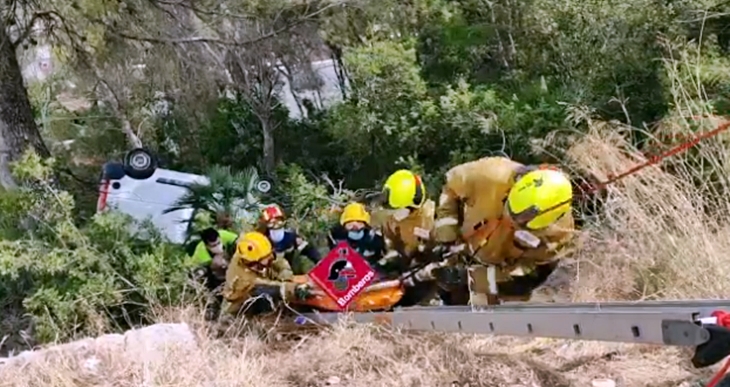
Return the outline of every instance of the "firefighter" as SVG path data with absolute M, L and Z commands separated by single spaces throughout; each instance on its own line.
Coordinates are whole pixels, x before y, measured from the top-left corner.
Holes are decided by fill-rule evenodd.
M 210 293 L 212 302 L 207 305 L 206 312 L 206 318 L 210 320 L 215 319 L 218 314 L 222 298 L 219 293 L 219 287 L 224 283 L 226 270 L 231 257 L 235 250 L 237 234 L 223 229 L 217 230 L 213 228 L 207 228 L 200 233 L 201 240 L 197 245 L 193 254 L 193 258 L 196 268 L 194 272 L 194 276 L 198 281 L 203 282 Z
M 378 272 L 384 275 L 387 274 L 378 262 L 385 255 L 385 241 L 381 232 L 371 227 L 371 216 L 363 204 L 355 202 L 346 205 L 340 217 L 339 223 L 330 230 L 327 240 L 330 249 L 344 240 L 367 261 Z
M 271 242 L 266 236 L 258 232 L 249 232 L 240 237 L 234 254 L 226 273 L 226 279 L 222 294 L 227 302 L 224 311 L 229 315 L 238 313 L 243 307 L 243 312 L 250 315 L 271 311 L 275 309 L 273 303 L 295 299 L 303 300 L 311 297 L 311 287 L 307 284 L 297 284 L 291 281 L 293 274 L 288 262 L 282 258 L 276 258 Z
M 507 300 L 528 301 L 534 289 L 541 285 L 557 266 L 558 254 L 574 234 L 574 221 L 571 212 L 573 193 L 572 184 L 566 175 L 554 168 L 526 166 L 504 157 L 487 157 L 454 167 L 447 172 L 446 179 L 439 201 L 435 226 L 435 237 L 438 242 L 446 244 L 453 252 L 463 251 L 473 259 L 470 266 L 459 273 L 469 290 L 471 305 L 493 304 Z
M 211 275 L 215 274 L 219 277 L 224 277 L 225 270 L 227 263 L 235 248 L 235 243 L 238 236 L 237 234 L 223 229 L 219 230 L 212 228 L 208 228 L 200 232 L 201 240 L 197 245 L 193 255 L 194 262 L 201 269 L 207 272 Z
M 432 233 L 435 214 L 435 203 L 427 197 L 426 189 L 419 175 L 407 170 L 398 170 L 388 177 L 383 187 L 382 198 L 388 213 L 383 225 L 382 231 L 385 238 L 387 253 L 380 262 L 380 266 L 392 268 L 389 270 L 404 273 L 420 265 L 424 265 L 434 259 L 434 249 L 435 245 Z M 403 306 L 427 302 L 436 295 L 438 288 L 432 278 L 423 277 L 419 275 L 420 271 L 415 275 L 409 276 L 406 282 L 408 288 L 405 297 L 401 302 Z
M 273 204 L 264 208 L 261 214 L 259 226 L 259 231 L 265 234 L 272 243 L 275 253 L 277 257 L 284 257 L 290 264 L 295 274 L 300 275 L 306 274 L 318 263 L 321 258 L 320 254 L 314 245 L 310 244 L 293 230 L 286 228 L 286 218 L 282 209 L 277 205 Z

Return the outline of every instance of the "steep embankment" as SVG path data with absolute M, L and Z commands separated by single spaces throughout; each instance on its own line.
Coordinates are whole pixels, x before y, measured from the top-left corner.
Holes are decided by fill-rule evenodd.
M 158 325 L 120 335 L 109 335 L 23 355 L 0 366 L 0 386 L 181 386 L 321 387 L 326 386 L 370 387 L 380 386 L 469 387 L 479 386 L 510 387 L 539 387 L 588 386 L 600 379 L 610 379 L 620 387 L 660 386 L 667 387 L 691 387 L 710 378 L 712 370 L 696 371 L 689 365 L 690 351 L 676 348 L 544 339 L 533 340 L 490 336 L 409 333 L 362 325 L 344 324 L 317 332 L 298 334 L 278 329 L 276 325 L 233 327 L 221 335 L 216 326 L 207 325 L 193 307 L 166 314 L 160 321 L 181 322 L 186 324 Z M 558 274 L 548 287 L 541 289 L 536 299 L 542 301 L 567 297 L 564 281 L 570 272 L 565 271 Z
M 273 387 L 279 386 L 308 387 L 335 385 L 356 387 L 393 386 L 531 386 L 553 387 L 562 386 L 590 386 L 595 379 L 609 378 L 616 381 L 618 386 L 691 386 L 694 381 L 709 377 L 709 371 L 697 373 L 690 369 L 685 355 L 680 350 L 627 345 L 549 340 L 522 340 L 500 337 L 478 337 L 466 335 L 408 334 L 368 327 L 342 325 L 329 331 L 288 340 L 264 340 L 250 333 L 234 338 L 215 339 L 201 326 L 192 329 L 196 340 L 191 340 L 184 326 L 153 330 L 144 334 L 128 335 L 126 342 L 119 336 L 67 347 L 66 351 L 31 357 L 29 361 L 0 367 L 0 385 L 17 387 L 34 386 L 250 386 Z M 163 342 L 174 344 L 163 351 L 159 345 Z

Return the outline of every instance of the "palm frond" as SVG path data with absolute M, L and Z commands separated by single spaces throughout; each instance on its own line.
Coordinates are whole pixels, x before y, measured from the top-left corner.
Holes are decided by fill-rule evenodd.
M 208 212 L 212 215 L 223 214 L 229 215 L 235 221 L 247 220 L 251 217 L 251 213 L 256 213 L 261 207 L 257 185 L 259 181 L 259 174 L 255 167 L 249 167 L 242 171 L 232 172 L 229 166 L 213 166 L 206 172 L 209 184 L 195 184 L 188 187 L 188 192 L 163 212 L 167 213 L 187 209 L 191 209 Z M 188 223 L 194 221 L 190 219 Z

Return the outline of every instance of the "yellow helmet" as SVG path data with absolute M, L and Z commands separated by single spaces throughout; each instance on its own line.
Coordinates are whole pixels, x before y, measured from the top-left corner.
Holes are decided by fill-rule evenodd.
M 394 209 L 399 209 L 409 207 L 419 207 L 426 201 L 426 191 L 420 177 L 412 172 L 407 170 L 399 170 L 389 176 L 384 185 L 383 189 L 383 193 L 387 198 L 387 205 Z
M 508 210 L 511 216 L 519 223 L 526 223 L 527 228 L 535 230 L 545 228 L 556 221 L 567 213 L 571 211 L 573 192 L 572 184 L 566 175 L 560 171 L 549 169 L 540 169 L 528 173 L 518 179 L 510 190 L 507 201 Z M 521 222 L 518 218 L 524 218 Z
M 241 236 L 238 242 L 236 251 L 239 256 L 241 256 L 244 261 L 251 262 L 258 262 L 266 258 L 272 254 L 273 250 L 273 246 L 267 237 L 263 234 L 259 232 L 249 232 Z
M 369 225 L 371 220 L 371 216 L 363 205 L 359 203 L 355 202 L 346 205 L 340 218 L 340 224 L 344 225 L 349 222 L 354 221 L 359 221 Z

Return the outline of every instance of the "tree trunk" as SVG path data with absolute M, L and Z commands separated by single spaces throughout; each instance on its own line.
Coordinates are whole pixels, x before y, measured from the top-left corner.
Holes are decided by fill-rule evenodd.
M 26 150 L 33 149 L 42 157 L 49 157 L 50 153 L 43 142 L 38 128 L 34 120 L 33 113 L 16 54 L 15 48 L 7 33 L 4 21 L 0 17 L 0 184 L 7 189 L 16 186 L 12 177 L 9 163 L 20 159 Z
M 275 171 L 276 165 L 275 145 L 273 132 L 274 128 L 268 118 L 261 118 L 260 120 L 262 125 L 263 137 L 263 162 L 265 171 L 268 176 L 273 176 Z
M 104 79 L 102 72 L 96 65 L 92 64 L 94 73 L 98 81 L 103 86 L 102 97 L 101 95 L 102 100 L 108 103 L 114 115 L 121 123 L 121 130 L 126 135 L 129 142 L 134 148 L 142 148 L 143 145 L 140 139 L 134 131 L 125 109 L 112 88 Z
M 343 53 L 341 48 L 337 45 L 333 43 L 329 42 L 325 42 L 330 51 L 330 58 L 333 62 L 333 65 L 337 79 L 338 79 L 338 84 L 343 100 L 347 100 L 346 79 L 347 75 L 345 69 L 343 58 Z

